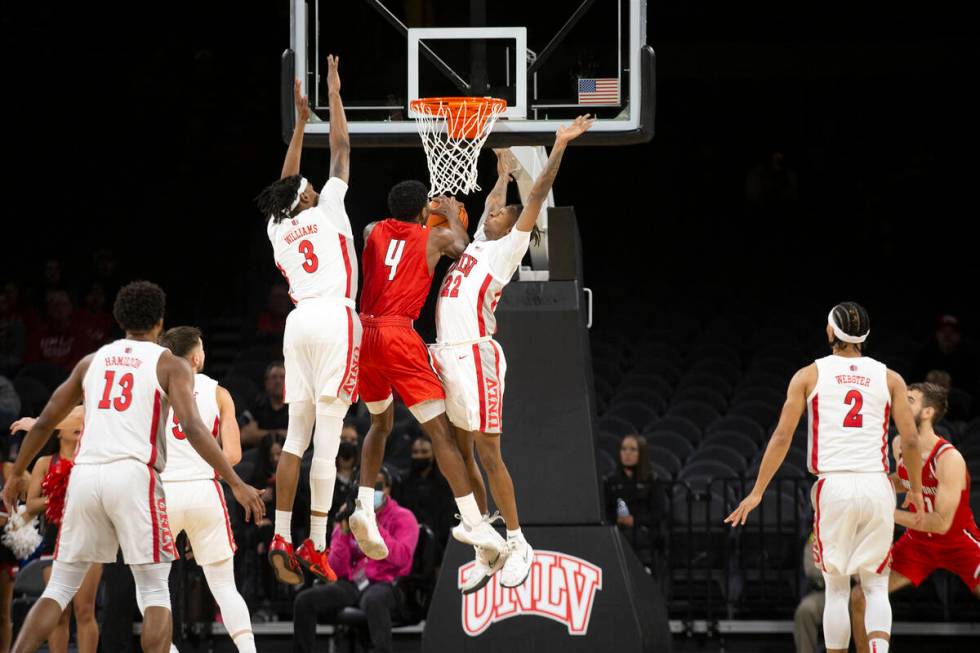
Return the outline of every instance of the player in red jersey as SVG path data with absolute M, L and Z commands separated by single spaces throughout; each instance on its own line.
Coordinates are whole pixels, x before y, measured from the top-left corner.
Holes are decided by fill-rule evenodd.
M 892 592 L 912 584 L 918 586 L 937 569 L 946 569 L 958 575 L 974 594 L 980 597 L 980 533 L 969 503 L 971 481 L 962 455 L 947 441 L 935 433 L 933 424 L 943 418 L 947 409 L 947 390 L 933 383 L 921 383 L 908 386 L 908 396 L 919 432 L 923 455 L 922 482 L 926 513 L 918 526 L 914 525 L 912 513 L 904 510 L 896 510 L 895 522 L 907 529 L 894 546 L 892 568 L 887 589 Z M 858 653 L 870 651 L 864 627 L 864 594 L 856 586 L 852 594 L 852 611 L 854 639 Z M 905 493 L 909 487 L 908 473 L 901 456 L 900 442 L 897 437 L 892 444 L 898 466 L 897 471 L 890 476 L 897 493 Z
M 386 439 L 393 427 L 393 389 L 401 397 L 430 439 L 439 466 L 454 492 L 464 527 L 453 532 L 464 543 L 482 546 L 500 556 L 507 545 L 485 519 L 475 497 L 459 447 L 452 434 L 446 414 L 444 389 L 431 364 L 427 347 L 412 325 L 417 318 L 428 295 L 436 264 L 442 256 L 458 257 L 470 241 L 458 216 L 459 205 L 453 198 L 437 197 L 431 209 L 425 186 L 416 180 L 396 183 L 388 195 L 388 205 L 393 217 L 369 224 L 365 230 L 365 246 L 362 258 L 364 282 L 361 298 L 361 321 L 363 328 L 358 390 L 373 418 L 363 446 L 356 506 L 348 522 L 364 554 L 373 559 L 384 559 L 389 552 L 376 524 L 374 512 L 375 480 L 382 462 Z M 425 227 L 430 210 L 446 216 L 447 227 Z

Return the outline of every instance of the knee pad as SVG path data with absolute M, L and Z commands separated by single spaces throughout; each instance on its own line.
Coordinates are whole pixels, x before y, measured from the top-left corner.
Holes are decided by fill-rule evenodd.
M 288 408 L 288 415 L 287 437 L 282 450 L 301 458 L 311 442 L 316 413 L 312 402 L 307 401 L 291 402 Z
M 135 565 L 130 566 L 134 579 L 140 606 L 143 611 L 151 607 L 163 607 L 170 611 L 171 607 L 168 579 L 172 563 L 155 563 Z
M 888 595 L 888 576 L 863 572 L 861 572 L 861 585 L 865 598 L 865 626 L 868 633 L 879 631 L 887 633 L 891 633 L 892 617 L 892 612 Z
M 49 581 L 41 597 L 56 601 L 62 610 L 69 605 L 77 592 L 91 564 L 82 562 L 66 562 L 54 561 Z

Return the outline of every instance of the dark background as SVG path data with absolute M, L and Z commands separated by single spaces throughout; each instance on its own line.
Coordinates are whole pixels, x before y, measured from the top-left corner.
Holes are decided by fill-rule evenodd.
M 657 136 L 640 146 L 572 148 L 556 183 L 557 201 L 577 208 L 584 242 L 586 284 L 596 289 L 598 317 L 622 300 L 757 305 L 772 323 L 782 311 L 812 312 L 818 325 L 831 303 L 852 298 L 907 322 L 911 331 L 927 331 L 939 310 L 956 312 L 973 332 L 977 310 L 973 288 L 979 267 L 973 234 L 976 127 L 974 97 L 976 56 L 966 17 L 925 3 L 908 8 L 787 3 L 651 2 L 648 39 L 658 54 Z M 252 313 L 263 304 L 267 287 L 277 279 L 261 220 L 250 200 L 278 174 L 283 153 L 278 110 L 279 56 L 288 43 L 288 3 L 9 3 L 2 14 L 5 104 L 5 224 L 0 279 L 16 278 L 30 288 L 47 257 L 63 259 L 68 279 L 86 274 L 94 248 L 113 249 L 124 278 L 150 278 L 169 291 L 169 323 Z M 355 150 L 348 210 L 356 230 L 385 213 L 384 195 L 391 183 L 405 177 L 426 178 L 421 150 Z M 798 199 L 774 210 L 758 210 L 745 200 L 746 174 L 776 149 L 799 178 Z M 306 176 L 323 181 L 327 151 L 306 150 Z M 357 76 L 357 61 L 343 59 L 343 76 Z M 550 11 L 553 3 L 527 3 L 530 11 Z

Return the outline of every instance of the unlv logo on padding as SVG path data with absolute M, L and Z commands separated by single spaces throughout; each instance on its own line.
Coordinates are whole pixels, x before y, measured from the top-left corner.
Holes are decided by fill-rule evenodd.
M 469 636 L 478 636 L 494 623 L 513 617 L 528 615 L 538 616 L 554 620 L 566 625 L 570 635 L 581 636 L 587 633 L 596 592 L 602 589 L 602 569 L 582 559 L 557 552 L 537 550 L 530 575 L 524 584 L 516 588 L 504 588 L 499 585 L 498 576 L 479 591 L 462 597 L 462 627 Z M 458 570 L 458 584 L 460 588 L 475 563 L 469 562 Z

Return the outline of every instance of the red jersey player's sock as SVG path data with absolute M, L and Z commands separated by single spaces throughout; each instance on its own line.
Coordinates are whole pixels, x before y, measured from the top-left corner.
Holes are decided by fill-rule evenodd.
M 284 511 L 276 509 L 275 514 L 275 521 L 274 530 L 275 534 L 280 536 L 287 542 L 291 542 L 291 511 Z
M 475 499 L 473 492 L 464 496 L 455 498 L 456 503 L 460 511 L 461 518 L 467 526 L 472 527 L 480 523 L 483 519 L 482 514 Z

